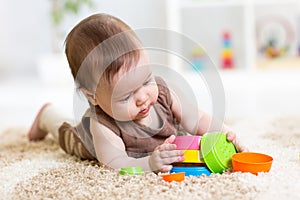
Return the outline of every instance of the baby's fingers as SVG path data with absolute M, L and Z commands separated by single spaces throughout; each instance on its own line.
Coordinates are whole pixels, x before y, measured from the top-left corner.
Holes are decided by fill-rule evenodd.
M 160 151 L 171 151 L 176 149 L 176 144 L 163 144 L 159 146 L 158 149 Z
M 168 165 L 173 163 L 176 162 L 181 162 L 185 159 L 184 158 L 183 156 L 172 156 L 174 157 L 170 157 L 162 158 L 162 161 L 164 165 Z
M 176 137 L 175 135 L 172 135 L 166 139 L 163 144 L 172 144 L 174 141 Z
M 242 144 L 239 138 L 236 138 L 233 142 L 233 143 L 235 146 L 237 151 L 240 152 L 248 152 L 249 150 L 246 146 Z
M 174 150 L 170 151 L 164 151 L 160 152 L 160 157 L 163 158 L 167 158 L 174 157 L 183 156 L 184 153 L 183 150 Z
M 162 172 L 168 172 L 172 169 L 172 165 L 163 165 L 160 169 L 159 171 Z
M 236 134 L 232 132 L 228 132 L 226 133 L 227 137 L 227 140 L 232 142 L 233 141 L 236 139 Z

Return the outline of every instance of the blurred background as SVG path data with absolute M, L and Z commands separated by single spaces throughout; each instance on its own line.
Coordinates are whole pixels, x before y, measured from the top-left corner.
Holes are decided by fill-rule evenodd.
M 0 0 L 0 23 L 1 27 L 0 36 L 0 122 L 1 128 L 16 125 L 22 125 L 29 126 L 41 105 L 46 102 L 53 102 L 62 108 L 64 112 L 72 112 L 73 100 L 73 84 L 64 53 L 64 40 L 67 34 L 80 20 L 94 13 L 107 13 L 120 18 L 134 29 L 153 27 L 171 30 L 182 34 L 199 44 L 201 47 L 187 44 L 177 38 L 172 38 L 167 34 L 159 40 L 166 42 L 166 45 L 179 47 L 183 55 L 192 61 L 186 65 L 179 60 L 166 54 L 160 55 L 156 52 L 151 55 L 156 62 L 172 67 L 187 77 L 191 77 L 204 71 L 211 67 L 206 60 L 208 56 L 217 68 L 223 83 L 226 100 L 226 118 L 242 118 L 264 116 L 300 115 L 300 37 L 300 4 L 298 0 L 125 0 L 29 0 L 25 1 L 9 0 Z M 199 98 L 199 104 L 206 110 L 210 110 L 209 92 L 201 90 L 197 80 L 191 79 L 190 83 Z

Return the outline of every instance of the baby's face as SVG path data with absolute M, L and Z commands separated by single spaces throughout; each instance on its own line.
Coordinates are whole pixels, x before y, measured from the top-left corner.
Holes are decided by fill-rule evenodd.
M 151 106 L 157 101 L 158 95 L 158 88 L 155 81 L 153 76 L 152 71 L 149 65 L 149 59 L 145 54 L 141 54 L 141 56 L 137 66 L 132 66 L 130 70 L 125 72 L 121 69 L 116 75 L 113 80 L 112 84 L 99 84 L 96 93 L 96 100 L 99 106 L 109 115 L 113 118 L 120 121 L 130 121 L 132 120 L 138 122 L 148 116 Z

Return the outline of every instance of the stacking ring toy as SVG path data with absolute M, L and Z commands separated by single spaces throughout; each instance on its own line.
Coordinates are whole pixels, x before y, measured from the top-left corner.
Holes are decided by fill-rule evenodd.
M 213 132 L 215 133 L 208 133 L 203 136 L 201 140 L 201 152 L 204 160 L 207 166 L 210 170 L 211 172 L 216 173 L 221 173 L 227 169 L 231 167 L 232 163 L 231 162 L 231 156 L 237 152 L 233 143 L 228 141 L 227 140 L 226 134 L 218 132 Z
M 142 167 L 138 166 L 134 166 L 136 167 L 129 167 L 121 168 L 120 173 L 122 175 L 128 174 L 131 175 L 141 175 L 143 172 Z
M 171 173 L 175 173 L 184 172 L 186 176 L 202 176 L 200 175 L 204 174 L 208 176 L 211 174 L 211 173 L 208 168 L 203 166 L 204 167 L 173 167 L 171 171 L 169 172 Z
M 205 163 L 204 162 L 198 163 L 181 162 L 175 162 L 171 164 L 173 165 L 171 166 L 180 167 L 207 167 Z
M 201 152 L 198 150 L 184 150 L 184 155 L 183 155 L 185 158 L 186 159 L 182 162 L 193 163 L 204 163 L 204 161 L 201 155 Z
M 200 144 L 201 136 L 176 136 L 175 140 L 174 140 L 173 144 L 176 144 L 177 147 L 175 148 L 178 150 L 199 150 L 200 148 Z
M 167 181 L 168 182 L 176 181 L 179 182 L 184 180 L 185 174 L 184 172 L 179 172 L 181 173 L 174 173 L 163 175 L 162 176 L 163 180 Z

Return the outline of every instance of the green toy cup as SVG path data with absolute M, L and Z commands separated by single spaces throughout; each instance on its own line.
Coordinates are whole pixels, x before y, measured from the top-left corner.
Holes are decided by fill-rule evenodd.
M 209 169 L 214 173 L 221 173 L 227 169 L 231 167 L 231 156 L 236 153 L 236 151 L 235 147 L 232 142 L 228 142 L 227 139 L 226 134 L 219 132 L 216 132 L 212 133 L 208 133 L 204 135 L 203 136 L 201 140 L 201 153 L 203 157 L 204 161 Z
M 135 167 L 129 167 L 121 168 L 120 173 L 122 175 L 128 174 L 131 175 L 140 175 L 144 172 L 143 171 L 142 167 L 138 166 L 133 166 Z

